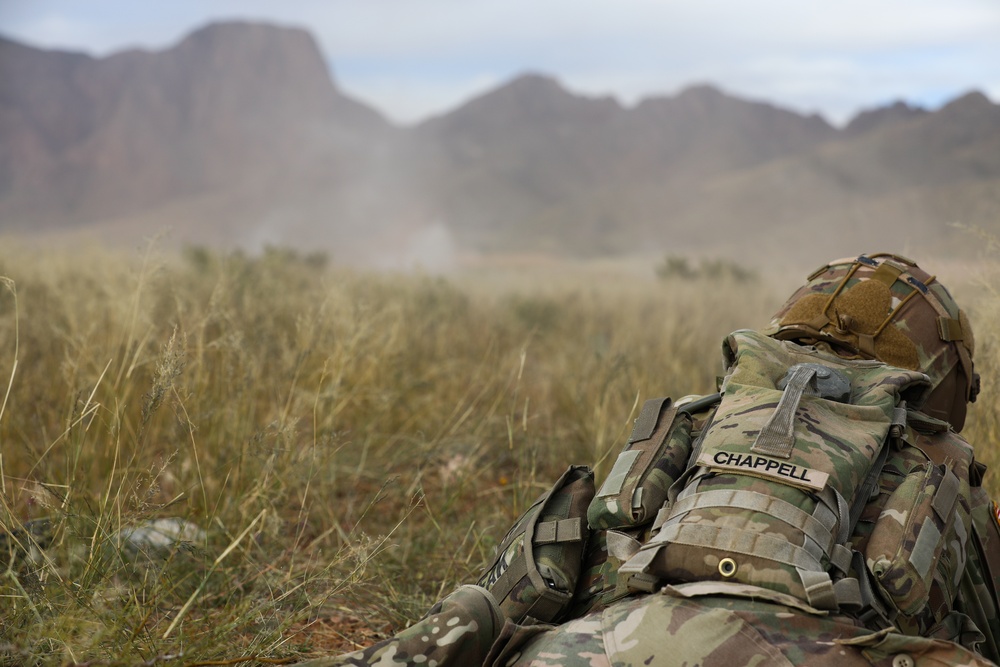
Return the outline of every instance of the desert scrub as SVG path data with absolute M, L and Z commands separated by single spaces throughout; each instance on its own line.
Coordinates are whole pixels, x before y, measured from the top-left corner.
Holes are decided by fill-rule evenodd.
M 324 650 L 346 650 L 402 627 L 458 583 L 472 581 L 513 518 L 571 463 L 592 464 L 603 476 L 620 447 L 643 400 L 655 396 L 713 392 L 721 369 L 721 339 L 734 328 L 762 326 L 802 275 L 721 275 L 713 269 L 675 281 L 648 268 L 604 264 L 495 267 L 447 277 L 363 273 L 332 266 L 321 257 L 274 249 L 255 256 L 191 249 L 181 255 L 19 252 L 6 245 L 0 260 L 0 373 L 5 394 L 0 423 L 0 525 L 18 541 L 0 555 L 0 664 L 181 664 L 257 657 L 262 660 L 300 659 Z M 204 538 L 148 556 L 135 553 L 122 536 L 157 519 L 186 520 L 204 530 Z M 980 367 L 985 374 L 997 372 L 995 333 L 980 323 Z M 996 301 L 979 289 L 973 317 L 995 317 Z M 990 419 L 970 422 L 970 436 L 995 437 L 995 409 Z

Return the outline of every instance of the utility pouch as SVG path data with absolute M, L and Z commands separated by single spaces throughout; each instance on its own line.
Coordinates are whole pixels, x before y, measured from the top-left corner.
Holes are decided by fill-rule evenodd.
M 936 571 L 950 566 L 944 560 L 961 560 L 950 565 L 958 571 L 964 563 L 968 530 L 964 528 L 955 530 L 956 522 L 968 527 L 970 520 L 966 499 L 970 496 L 968 466 L 927 463 L 923 466 L 911 471 L 888 498 L 865 546 L 866 563 L 883 594 L 902 615 L 914 615 L 926 605 Z
M 543 622 L 554 622 L 570 606 L 581 571 L 588 533 L 584 515 L 594 495 L 593 471 L 585 466 L 571 466 L 552 487 L 521 515 L 498 546 L 495 559 L 477 582 L 493 594 L 505 615 L 517 624 L 528 618 Z
M 667 498 L 668 489 L 685 469 L 691 449 L 691 416 L 681 410 L 668 398 L 646 400 L 636 421 L 627 445 L 619 455 L 611 471 L 596 495 L 587 512 L 588 525 L 593 529 L 626 529 L 652 521 Z

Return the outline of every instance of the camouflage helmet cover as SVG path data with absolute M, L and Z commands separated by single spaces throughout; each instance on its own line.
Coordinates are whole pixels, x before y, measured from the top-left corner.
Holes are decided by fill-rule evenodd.
M 877 360 L 898 367 L 922 371 L 930 377 L 933 388 L 921 409 L 931 416 L 948 421 L 957 432 L 964 426 L 967 403 L 975 401 L 979 388 L 979 378 L 973 369 L 974 339 L 969 321 L 945 287 L 911 260 L 890 253 L 878 253 L 851 259 L 836 260 L 814 272 L 774 316 L 766 333 L 778 339 L 825 342 L 841 353 Z

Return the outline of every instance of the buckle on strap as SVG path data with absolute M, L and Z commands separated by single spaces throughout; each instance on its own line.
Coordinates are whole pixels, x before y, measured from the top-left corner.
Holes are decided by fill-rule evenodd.
M 894 627 L 893 623 L 896 613 L 894 609 L 885 605 L 879 597 L 870 579 L 871 575 L 866 565 L 864 557 L 859 551 L 853 551 L 852 566 L 860 594 L 860 607 L 855 610 L 849 610 L 864 626 L 876 630 L 881 630 Z

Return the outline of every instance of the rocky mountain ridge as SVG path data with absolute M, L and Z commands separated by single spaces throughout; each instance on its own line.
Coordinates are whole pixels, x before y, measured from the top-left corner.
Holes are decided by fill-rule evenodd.
M 438 117 L 411 127 L 395 127 L 374 110 L 340 90 L 308 31 L 264 24 L 233 22 L 208 25 L 161 52 L 128 51 L 97 59 L 83 54 L 41 50 L 0 37 L 0 231 L 32 233 L 87 229 L 110 239 L 141 238 L 169 225 L 177 242 L 253 247 L 272 243 L 327 250 L 340 259 L 391 261 L 405 256 L 407 246 L 441 238 L 465 253 L 528 252 L 581 256 L 695 250 L 768 256 L 821 244 L 823 251 L 947 246 L 954 235 L 946 223 L 956 221 L 993 228 L 1000 226 L 1000 107 L 978 92 L 967 93 L 933 112 L 900 103 L 863 111 L 840 130 L 819 117 L 730 96 L 705 84 L 624 107 L 612 98 L 575 95 L 544 74 L 525 74 Z

